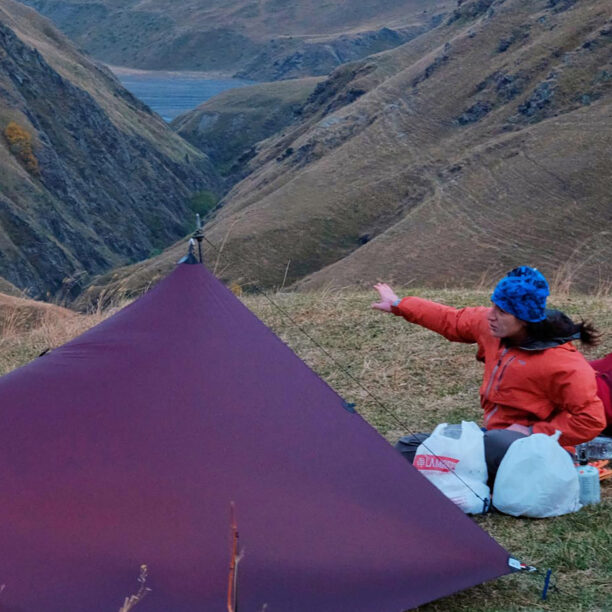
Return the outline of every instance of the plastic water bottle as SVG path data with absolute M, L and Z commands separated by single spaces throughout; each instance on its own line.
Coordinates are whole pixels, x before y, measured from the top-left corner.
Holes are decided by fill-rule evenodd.
M 579 455 L 579 464 L 576 468 L 578 473 L 578 477 L 580 489 L 580 503 L 584 505 L 592 504 L 596 504 L 600 502 L 600 490 L 599 471 L 594 467 L 587 464 L 587 460 L 584 450 Z
M 577 455 L 580 457 L 583 448 L 585 452 L 587 460 L 593 460 L 612 459 L 612 438 L 604 436 L 599 436 L 590 441 L 579 445 L 576 448 Z

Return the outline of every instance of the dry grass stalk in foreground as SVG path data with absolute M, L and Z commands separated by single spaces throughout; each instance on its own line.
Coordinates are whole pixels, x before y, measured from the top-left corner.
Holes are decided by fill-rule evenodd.
M 125 598 L 123 606 L 119 610 L 119 612 L 128 612 L 144 598 L 152 590 L 148 587 L 146 587 L 146 582 L 148 575 L 148 568 L 146 564 L 142 564 L 140 567 L 140 573 L 138 581 L 140 585 L 137 593 Z

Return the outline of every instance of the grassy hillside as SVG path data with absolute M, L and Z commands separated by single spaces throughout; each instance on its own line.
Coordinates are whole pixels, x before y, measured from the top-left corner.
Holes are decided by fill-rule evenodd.
M 73 311 L 54 305 L 0 293 L 0 334 L 3 338 L 14 337 L 44 327 L 54 328 L 78 316 Z
M 611 278 L 609 167 L 611 83 L 607 77 L 611 36 L 609 15 L 600 0 L 585 1 L 558 12 L 546 1 L 509 0 L 486 3 L 463 3 L 462 7 L 490 6 L 475 16 L 460 14 L 442 27 L 398 49 L 338 72 L 312 101 L 312 117 L 253 161 L 254 171 L 228 195 L 226 205 L 208 234 L 218 244 L 230 233 L 225 252 L 237 250 L 263 265 L 236 270 L 233 274 L 279 284 L 290 261 L 289 280 L 297 279 L 339 260 L 337 265 L 314 276 L 306 286 L 343 285 L 384 278 L 444 285 L 474 283 L 487 273 L 495 276 L 518 261 L 532 261 L 552 277 L 562 265 L 572 270 L 584 288 Z M 295 152 L 279 162 L 277 157 L 290 148 Z
M 312 77 L 259 84 L 226 91 L 210 99 L 195 109 L 176 118 L 170 125 L 180 136 L 208 155 L 219 172 L 231 184 L 242 178 L 248 167 L 246 162 L 257 154 L 259 143 L 299 120 L 302 107 L 322 78 Z
M 35 12 L 12 0 L 0 0 L 0 169 L 0 276 L 34 296 L 69 292 L 91 274 L 98 274 L 112 267 L 149 256 L 183 235 L 194 215 L 188 203 L 192 194 L 205 189 L 217 190 L 217 176 L 206 156 L 173 133 L 159 117 L 123 88 L 111 73 L 78 52 L 71 42 Z
M 556 285 L 569 282 L 584 290 L 608 286 L 612 281 L 612 255 L 609 157 L 612 149 L 610 56 L 612 25 L 605 1 L 559 2 L 548 0 L 466 0 L 438 27 L 404 46 L 340 68 L 316 88 L 301 110 L 302 120 L 262 144 L 248 164 L 246 177 L 222 200 L 220 210 L 206 228 L 206 236 L 218 249 L 207 248 L 207 259 L 225 279 L 244 284 L 255 281 L 272 287 L 299 281 L 301 288 L 356 285 L 382 279 L 438 286 L 470 286 L 495 278 L 521 262 L 539 266 Z M 183 242 L 156 259 L 115 273 L 115 280 L 138 291 L 160 270 L 168 270 L 185 250 Z
M 22 0 L 49 17 L 80 46 L 96 57 L 112 64 L 151 69 L 224 71 L 263 81 L 326 74 L 341 63 L 394 47 L 425 31 L 438 21 L 438 15 L 452 7 L 452 0 L 366 0 L 338 0 L 331 2 L 308 0 L 297 2 L 237 0 L 189 0 L 185 2 L 170 2 L 166 0 L 125 0 L 119 3 L 108 0 Z
M 246 296 L 243 301 L 304 360 L 349 401 L 356 403 L 358 411 L 392 443 L 409 431 L 427 431 L 440 421 L 479 420 L 478 389 L 483 367 L 474 358 L 474 346 L 449 343 L 431 332 L 412 326 L 395 317 L 372 311 L 369 307 L 375 292 L 326 290 L 308 293 L 273 293 L 269 295 L 274 305 L 264 296 Z M 589 612 L 609 610 L 609 582 L 612 569 L 612 480 L 602 486 L 602 503 L 568 516 L 542 520 L 517 519 L 499 514 L 491 514 L 474 519 L 515 556 L 542 569 L 553 567 L 558 590 L 551 591 L 547 603 L 539 600 L 544 576 L 513 575 L 419 608 L 426 612 L 567 610 Z M 70 321 L 36 327 L 25 333 L 0 333 L 0 373 L 4 373 L 36 357 L 42 350 L 59 345 L 105 316 L 99 312 L 88 317 L 75 315 Z M 600 347 L 589 354 L 592 358 L 612 351 L 612 299 L 602 296 L 558 295 L 552 297 L 551 304 L 565 310 L 575 318 L 588 317 L 606 334 Z M 458 306 L 488 304 L 489 293 L 482 291 L 449 290 L 439 291 L 410 289 L 410 293 Z M 333 356 L 333 362 L 299 330 L 295 324 L 310 335 Z M 292 322 L 280 312 L 277 306 L 291 315 Z

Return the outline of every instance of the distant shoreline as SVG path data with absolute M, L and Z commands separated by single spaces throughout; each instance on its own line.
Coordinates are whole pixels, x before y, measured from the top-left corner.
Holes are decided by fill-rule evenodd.
M 122 66 L 117 66 L 109 64 L 103 64 L 116 75 L 127 76 L 161 76 L 169 78 L 175 77 L 178 78 L 222 79 L 233 79 L 237 78 L 231 72 L 217 71 L 198 71 L 182 70 L 178 71 L 168 70 L 148 70 Z

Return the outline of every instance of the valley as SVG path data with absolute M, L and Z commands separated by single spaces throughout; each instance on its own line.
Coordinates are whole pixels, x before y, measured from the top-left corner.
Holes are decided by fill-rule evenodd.
M 339 65 L 319 77 L 269 73 L 279 67 L 272 55 L 257 63 L 267 81 L 220 93 L 173 119 L 169 128 L 140 101 L 125 91 L 105 68 L 81 55 L 47 22 L 19 4 L 3 0 L 14 25 L 26 17 L 35 27 L 15 29 L 57 73 L 94 99 L 116 129 L 133 143 L 146 141 L 158 152 L 117 154 L 123 145 L 94 133 L 103 122 L 82 130 L 79 122 L 92 111 L 77 112 L 74 119 L 42 120 L 66 102 L 48 84 L 49 98 L 7 104 L 4 130 L 11 120 L 27 132 L 39 171 L 28 167 L 28 148 L 5 140 L 7 156 L 20 178 L 10 196 L 22 205 L 16 219 L 5 214 L 2 277 L 33 295 L 69 295 L 83 305 L 114 292 L 136 295 L 166 273 L 183 254 L 195 211 L 206 216 L 206 259 L 220 278 L 234 286 L 291 287 L 300 290 L 372 284 L 379 280 L 435 286 L 480 286 L 520 262 L 539 266 L 557 287 L 604 292 L 612 280 L 612 210 L 609 197 L 612 25 L 604 0 L 465 0 L 433 4 L 391 2 L 378 14 L 371 3 L 345 13 L 345 32 L 394 26 L 437 17 L 417 35 L 385 50 Z M 253 40 L 267 40 L 273 31 L 288 36 L 323 39 L 339 33 L 340 13 L 322 11 L 314 0 L 290 11 L 264 3 L 257 13 L 238 0 L 231 7 L 203 3 L 188 19 L 195 25 L 205 14 L 214 27 L 240 24 Z M 38 1 L 38 9 L 69 17 L 75 40 L 92 29 L 88 11 L 101 11 L 102 4 Z M 67 188 L 56 178 L 48 143 L 66 155 L 65 170 L 79 176 Z M 137 9 L 185 24 L 184 6 L 161 11 L 161 0 L 138 4 Z M 29 232 L 40 237 L 51 257 L 20 248 Z M 5 100 L 24 99 L 24 83 L 13 81 Z M 105 7 L 97 32 L 116 32 L 102 23 L 116 10 Z M 214 75 L 240 74 L 245 65 L 232 64 Z M 70 222 L 51 221 L 58 210 L 70 210 Z M 128 22 L 136 5 L 125 2 L 121 14 Z M 53 192 L 53 207 L 39 199 L 45 189 Z M 69 88 L 69 101 L 81 94 Z M 154 61 L 156 70 L 170 66 Z
M 486 512 L 500 497 L 479 424 L 487 434 L 561 430 L 569 445 L 597 435 L 604 425 L 594 374 L 576 349 L 601 373 L 597 389 L 604 403 L 609 399 L 602 358 L 612 350 L 612 15 L 609 0 L 0 0 L 0 375 L 5 410 L 0 480 L 8 483 L 1 541 L 0 610 L 130 609 L 147 596 L 142 610 L 200 610 L 226 606 L 236 612 L 240 561 L 240 609 L 344 610 L 350 595 L 362 610 L 389 608 L 381 600 L 429 611 L 607 610 L 612 489 L 609 470 L 591 468 L 593 491 L 601 495 L 577 502 L 585 467 L 568 459 L 568 452 L 557 446 L 572 479 L 559 484 L 559 497 L 573 493 L 568 515 Z M 469 520 L 389 447 L 406 434 L 431 431 L 440 423 L 476 422 L 482 492 Z M 460 546 L 440 548 L 432 559 L 415 558 L 405 542 L 440 543 L 454 519 L 498 549 L 498 569 L 474 551 L 472 534 L 456 529 Z M 484 323 L 484 310 L 458 312 L 406 299 L 400 309 L 414 325 L 392 315 L 397 296 L 412 296 L 459 308 L 491 305 L 491 289 L 505 273 L 518 265 L 536 266 L 549 279 L 549 300 L 537 271 L 522 271 L 498 293 Z M 457 438 L 440 473 L 455 470 Z M 415 600 L 421 581 L 441 588 Z M 355 464 L 352 448 L 367 449 Z
M 289 125 L 252 148 L 242 162 L 242 179 L 225 195 L 206 225 L 208 258 L 218 274 L 229 283 L 275 287 L 292 285 L 302 290 L 333 286 L 370 285 L 378 280 L 439 286 L 485 285 L 519 262 L 539 266 L 556 286 L 586 291 L 606 291 L 612 277 L 612 209 L 609 196 L 610 163 L 611 21 L 603 2 L 562 3 L 490 0 L 462 2 L 444 23 L 406 45 L 339 68 L 313 89 Z M 114 281 L 102 276 L 89 291 L 93 295 L 114 286 L 135 291 L 170 268 L 186 247 L 181 242 L 158 257 L 114 273 Z

